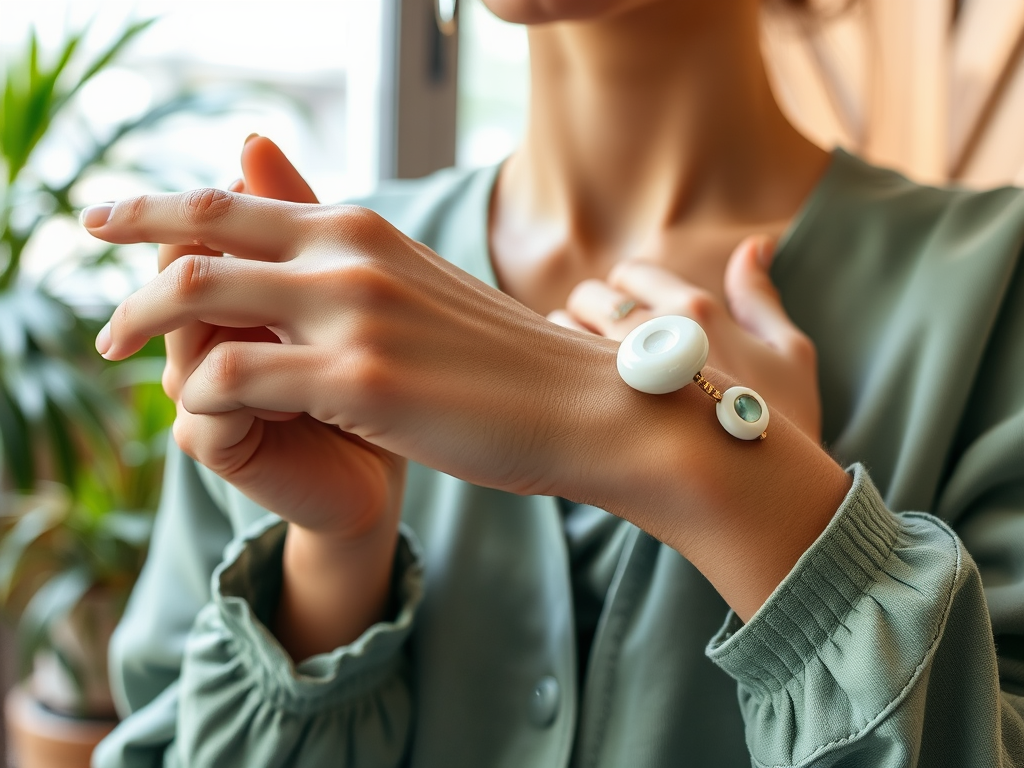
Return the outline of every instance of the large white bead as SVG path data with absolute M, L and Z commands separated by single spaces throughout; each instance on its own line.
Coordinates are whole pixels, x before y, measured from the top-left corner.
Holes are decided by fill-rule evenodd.
M 750 388 L 737 386 L 727 389 L 722 395 L 722 400 L 716 404 L 716 412 L 719 420 L 725 430 L 735 437 L 745 440 L 756 440 L 767 428 L 769 420 L 769 413 L 767 405 L 761 396 Z
M 620 344 L 617 359 L 617 368 L 623 380 L 634 389 L 651 394 L 662 394 L 676 391 L 692 381 L 694 376 L 704 367 L 709 351 L 709 342 L 703 329 L 694 321 L 682 316 L 662 316 L 646 322 L 634 329 Z

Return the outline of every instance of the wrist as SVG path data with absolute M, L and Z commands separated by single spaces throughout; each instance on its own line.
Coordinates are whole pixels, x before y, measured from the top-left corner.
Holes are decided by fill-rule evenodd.
M 824 450 L 778 412 L 772 414 L 771 432 L 766 440 L 749 442 L 734 439 L 720 428 L 705 436 L 701 449 L 691 447 L 685 476 L 678 474 L 666 484 L 677 488 L 667 494 L 678 499 L 687 493 L 685 507 L 666 507 L 663 513 L 669 520 L 663 540 L 692 562 L 709 580 L 743 621 L 748 621 L 773 592 L 826 527 L 850 489 L 851 478 Z
M 565 430 L 574 436 L 574 442 L 566 448 L 570 469 L 563 476 L 572 480 L 559 487 L 557 494 L 598 506 L 630 521 L 663 541 L 669 532 L 666 527 L 670 522 L 660 510 L 680 505 L 696 491 L 692 483 L 678 481 L 692 474 L 690 466 L 693 455 L 725 434 L 715 416 L 713 402 L 695 386 L 687 386 L 670 394 L 652 395 L 634 390 L 622 380 L 616 368 L 617 343 L 609 343 L 590 357 L 588 370 L 580 379 L 586 382 L 580 422 Z
M 734 438 L 719 424 L 714 402 L 694 385 L 666 395 L 647 395 L 632 389 L 619 379 L 612 360 L 603 362 L 613 375 L 594 373 L 605 378 L 603 407 L 595 407 L 586 444 L 598 446 L 588 454 L 590 499 L 583 499 L 626 519 L 682 554 L 702 572 L 743 619 L 749 619 L 826 527 L 848 491 L 851 479 L 822 448 L 810 440 L 778 411 L 772 412 L 768 439 L 749 441 Z M 737 383 L 709 368 L 704 375 L 722 390 Z
M 295 661 L 351 643 L 371 626 L 387 618 L 395 554 L 398 540 L 397 516 L 388 516 L 372 529 L 356 537 L 338 533 L 312 530 L 290 523 L 284 546 L 282 565 L 282 587 L 274 622 L 274 633 Z

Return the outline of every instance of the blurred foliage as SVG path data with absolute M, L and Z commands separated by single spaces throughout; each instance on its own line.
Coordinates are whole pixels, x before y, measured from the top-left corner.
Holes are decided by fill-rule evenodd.
M 175 410 L 158 385 L 163 364 L 163 340 L 156 340 L 130 361 L 112 365 L 98 357 L 92 343 L 99 326 L 53 293 L 44 280 L 30 281 L 23 272 L 23 255 L 42 225 L 57 217 L 74 217 L 74 189 L 98 167 L 140 173 L 112 159 L 119 143 L 179 113 L 224 112 L 229 102 L 195 93 L 180 93 L 116 127 L 108 136 L 90 138 L 91 147 L 79 156 L 77 165 L 61 184 L 49 184 L 33 169 L 34 154 L 60 119 L 64 119 L 84 85 L 106 69 L 153 23 L 153 19 L 128 24 L 112 42 L 87 61 L 81 53 L 86 30 L 71 33 L 54 56 L 44 56 L 34 30 L 22 50 L 2 63 L 3 93 L 0 115 L 0 407 L 0 606 L 8 615 L 20 617 L 21 657 L 27 666 L 38 649 L 48 647 L 51 626 L 70 613 L 91 590 L 105 590 L 124 601 L 144 559 L 159 490 L 164 448 Z M 117 248 L 107 248 L 81 259 L 80 269 L 117 264 Z M 73 664 L 66 663 L 70 677 L 79 679 Z
M 103 376 L 99 385 L 121 397 L 133 416 L 123 437 L 119 459 L 101 469 L 95 464 L 82 465 L 74 493 L 61 484 L 42 484 L 33 492 L 8 497 L 13 501 L 0 523 L 0 605 L 21 618 L 19 628 L 22 671 L 28 673 L 34 652 L 48 645 L 48 627 L 68 614 L 89 590 L 101 589 L 123 604 L 142 564 L 151 531 L 169 426 L 175 409 L 160 387 L 159 378 L 163 363 L 160 348 L 150 345 L 149 354 L 112 367 Z
M 155 21 L 150 19 L 130 24 L 111 43 L 88 61 L 78 61 L 86 29 L 70 35 L 50 62 L 43 61 L 36 32 L 31 32 L 24 50 L 4 63 L 3 101 L 0 116 L 0 160 L 4 184 L 0 190 L 0 470 L 7 485 L 22 491 L 32 490 L 40 478 L 57 479 L 75 491 L 82 462 L 112 459 L 110 452 L 130 416 L 111 393 L 97 386 L 96 379 L 103 365 L 94 352 L 92 342 L 98 328 L 51 293 L 45 282 L 36 285 L 23 278 L 23 259 L 26 248 L 43 224 L 57 217 L 74 218 L 73 191 L 90 172 L 105 166 L 131 171 L 111 160 L 119 143 L 181 112 L 224 112 L 226 100 L 192 92 L 178 94 L 117 127 L 105 137 L 90 137 L 90 148 L 79 156 L 75 169 L 58 186 L 45 182 L 32 167 L 33 154 L 56 123 L 69 111 L 82 87 L 116 61 L 123 50 Z M 108 247 L 83 259 L 79 267 L 90 268 L 118 262 L 118 248 Z

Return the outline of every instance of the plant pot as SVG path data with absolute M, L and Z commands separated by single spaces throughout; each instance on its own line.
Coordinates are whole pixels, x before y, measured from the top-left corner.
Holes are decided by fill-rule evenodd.
M 43 707 L 22 685 L 9 692 L 5 700 L 5 716 L 8 744 L 8 768 L 88 768 L 94 747 L 116 726 L 116 720 L 91 720 L 67 717 L 56 714 Z

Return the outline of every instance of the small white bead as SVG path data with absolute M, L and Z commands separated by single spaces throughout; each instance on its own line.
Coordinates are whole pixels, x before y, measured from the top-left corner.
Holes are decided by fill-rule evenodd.
M 709 342 L 703 329 L 694 321 L 682 316 L 662 316 L 643 323 L 632 331 L 620 344 L 617 359 L 617 367 L 621 377 L 630 387 L 649 394 L 663 394 L 675 391 L 690 383 L 706 362 L 709 350 Z
M 761 396 L 750 388 L 738 386 L 727 389 L 722 395 L 722 400 L 716 404 L 716 412 L 719 420 L 725 430 L 735 437 L 745 440 L 755 440 L 767 429 L 769 420 L 769 413 L 767 405 Z M 748 408 L 743 408 L 737 409 L 736 401 L 745 396 L 755 399 L 757 406 L 750 402 Z M 739 410 L 744 410 L 748 416 L 754 415 L 759 408 L 758 418 L 754 421 L 747 421 L 740 415 Z

